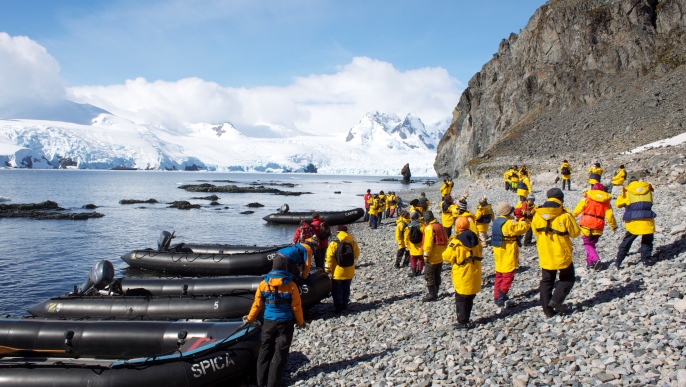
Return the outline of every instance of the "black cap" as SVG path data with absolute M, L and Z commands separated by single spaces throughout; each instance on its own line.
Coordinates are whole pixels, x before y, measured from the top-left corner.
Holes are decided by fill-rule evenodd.
M 564 195 L 563 191 L 559 188 L 552 188 L 547 191 L 547 197 L 549 198 L 553 198 L 557 199 L 561 201 L 564 201 Z
M 429 222 L 435 219 L 435 217 L 432 211 L 428 210 L 423 214 L 423 218 L 425 222 Z

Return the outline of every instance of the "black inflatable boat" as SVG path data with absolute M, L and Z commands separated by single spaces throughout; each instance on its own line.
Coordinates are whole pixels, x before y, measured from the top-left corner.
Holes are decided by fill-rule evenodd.
M 245 327 L 239 322 L 171 322 L 149 321 L 72 321 L 27 319 L 15 320 L 0 320 L 0 386 L 60 387 L 85 386 L 101 387 L 110 386 L 241 386 L 254 372 L 260 341 L 259 328 Z
M 271 270 L 272 265 L 271 261 L 276 251 L 289 245 L 271 246 L 262 246 L 211 244 L 198 244 L 182 243 L 170 246 L 170 241 L 174 237 L 173 233 L 163 231 L 158 241 L 158 250 L 152 249 L 135 250 L 120 257 L 132 268 L 151 270 L 172 274 L 191 276 L 246 275 L 255 275 L 264 274 Z
M 365 210 L 361 208 L 351 209 L 353 210 L 329 212 L 320 212 L 320 219 L 331 226 L 349 224 L 356 221 L 364 216 Z M 311 212 L 293 212 L 285 211 L 268 215 L 262 218 L 267 222 L 277 224 L 287 224 L 298 225 L 301 219 L 303 219 L 309 222 L 312 221 Z
M 102 260 L 91 269 L 87 281 L 63 297 L 52 298 L 29 308 L 28 312 L 35 317 L 64 318 L 127 319 L 150 320 L 206 319 L 239 318 L 248 314 L 254 300 L 254 296 L 263 276 L 242 276 L 207 278 L 123 278 L 113 279 L 114 269 L 110 261 Z M 327 274 L 315 268 L 299 286 L 303 309 L 310 308 L 329 296 L 331 289 L 331 281 Z

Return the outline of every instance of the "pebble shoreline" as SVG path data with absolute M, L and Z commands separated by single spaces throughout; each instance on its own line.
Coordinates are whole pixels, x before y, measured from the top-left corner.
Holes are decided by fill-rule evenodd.
M 349 231 L 360 245 L 361 253 L 352 287 L 351 303 L 346 314 L 334 315 L 331 297 L 304 313 L 309 328 L 296 331 L 282 385 L 297 386 L 353 386 L 358 387 L 498 385 L 528 386 L 635 385 L 686 386 L 686 270 L 686 192 L 680 184 L 655 186 L 654 209 L 657 214 L 653 259 L 657 264 L 646 268 L 639 263 L 637 240 L 620 270 L 610 267 L 601 271 L 587 271 L 581 238 L 574 239 L 573 258 L 578 279 L 565 304 L 574 308 L 569 316 L 545 317 L 539 304 L 538 289 L 540 270 L 535 246 L 522 248 L 520 262 L 510 294 L 511 306 L 501 314 L 492 297 L 494 275 L 492 250 L 484 249 L 482 290 L 476 297 L 471 318 L 478 324 L 475 329 L 464 331 L 455 330 L 456 316 L 449 265 L 444 264 L 439 300 L 427 303 L 420 302 L 427 289 L 423 277 L 409 278 L 407 268 L 396 269 L 394 265 L 396 246 L 394 239 L 395 218 L 384 220 L 378 229 L 372 231 L 365 222 L 349 225 Z M 516 204 L 516 195 L 503 189 L 501 178 L 476 181 L 456 181 L 453 197 L 469 192 L 469 210 L 474 212 L 479 197 L 484 196 L 494 205 L 501 201 Z M 624 210 L 614 208 L 619 227 L 614 235 L 608 228 L 597 246 L 602 262 L 613 263 L 624 232 L 621 216 Z M 437 218 L 440 213 L 439 184 L 420 190 L 402 191 L 397 183 L 389 183 L 387 190 L 396 190 L 406 203 L 425 191 Z M 545 201 L 545 192 L 554 185 L 549 175 L 533 176 L 533 189 L 538 206 Z M 574 191 L 565 191 L 565 206 L 572 210 L 582 196 L 578 181 Z

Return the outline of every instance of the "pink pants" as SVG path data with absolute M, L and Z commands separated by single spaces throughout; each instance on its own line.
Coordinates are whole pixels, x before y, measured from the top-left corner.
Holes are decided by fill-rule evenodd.
M 596 245 L 601 235 L 591 235 L 589 236 L 582 236 L 583 243 L 586 251 L 586 259 L 587 265 L 594 265 L 598 261 L 599 257 L 596 250 Z
M 511 287 L 514 277 L 514 272 L 504 273 L 496 272 L 494 287 L 494 299 L 497 299 L 501 292 L 505 296 L 509 291 Z
M 418 272 L 422 272 L 424 265 L 424 260 L 422 255 L 418 255 L 420 256 L 410 256 L 410 268 L 414 269 Z

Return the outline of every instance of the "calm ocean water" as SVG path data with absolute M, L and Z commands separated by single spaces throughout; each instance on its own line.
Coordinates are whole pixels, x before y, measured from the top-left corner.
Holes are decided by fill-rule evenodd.
M 277 226 L 268 224 L 261 219 L 287 202 L 291 211 L 330 211 L 345 210 L 363 206 L 362 194 L 369 188 L 374 192 L 381 190 L 401 193 L 409 189 L 423 187 L 422 182 L 404 186 L 397 182 L 382 181 L 383 177 L 363 176 L 332 176 L 313 174 L 259 174 L 140 171 L 27 170 L 1 169 L 0 174 L 0 197 L 9 198 L 9 203 L 35 203 L 52 200 L 70 212 L 87 212 L 80 207 L 94 203 L 105 217 L 83 221 L 16 219 L 0 219 L 0 243 L 3 247 L 0 256 L 0 315 L 25 316 L 27 307 L 51 297 L 62 295 L 84 281 L 91 266 L 103 259 L 111 260 L 117 271 L 117 275 L 139 276 L 145 273 L 131 271 L 119 257 L 133 249 L 155 248 L 158 235 L 164 230 L 177 232 L 173 243 L 186 242 L 238 244 L 277 245 L 290 242 L 296 226 Z M 254 182 L 286 191 L 313 192 L 309 195 L 289 196 L 266 194 L 218 194 L 220 206 L 210 206 L 209 201 L 192 199 L 212 195 L 207 193 L 193 193 L 177 188 L 182 184 L 198 184 L 203 182 L 219 185 L 234 184 L 244 187 Z M 165 203 L 186 200 L 204 207 L 194 210 L 169 209 Z M 145 199 L 156 198 L 159 204 L 119 205 L 121 199 Z M 266 207 L 248 208 L 247 203 L 258 202 Z M 293 183 L 293 188 L 270 184 Z M 254 210 L 254 214 L 244 215 L 239 212 Z M 237 183 L 226 183 L 218 180 L 230 180 Z

